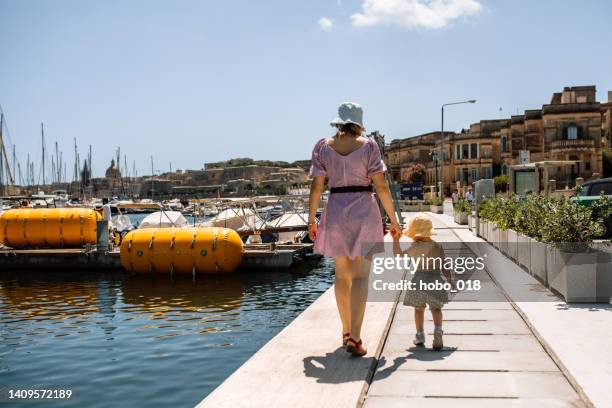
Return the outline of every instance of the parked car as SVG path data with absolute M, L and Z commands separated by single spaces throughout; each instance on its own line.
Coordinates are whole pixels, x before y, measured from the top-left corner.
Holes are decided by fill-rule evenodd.
M 590 206 L 596 201 L 599 200 L 602 195 L 612 198 L 612 177 L 608 178 L 589 181 L 583 184 L 578 196 L 573 199 L 577 200 L 581 205 Z M 603 233 L 595 238 L 606 239 L 612 238 L 612 212 L 610 212 L 611 208 L 609 208 L 608 215 L 603 224 Z

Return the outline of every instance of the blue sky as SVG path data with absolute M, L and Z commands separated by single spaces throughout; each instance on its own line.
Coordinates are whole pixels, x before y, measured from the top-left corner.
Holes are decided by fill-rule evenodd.
M 68 176 L 72 176 L 73 138 L 77 136 L 82 158 L 89 143 L 93 145 L 95 174 L 100 175 L 120 145 L 131 166 L 135 159 L 139 174 L 150 174 L 150 155 L 155 156 L 156 170 L 167 171 L 171 161 L 174 168 L 201 168 L 204 162 L 247 156 L 262 159 L 294 160 L 309 158 L 313 143 L 332 132 L 328 124 L 341 101 L 350 100 L 363 104 L 367 130 L 379 129 L 389 140 L 440 129 L 439 104 L 476 97 L 478 104 L 455 107 L 448 111 L 446 128 L 458 130 L 478 120 L 503 116 L 542 106 L 562 86 L 596 84 L 599 100 L 605 100 L 612 87 L 611 1 L 593 1 L 393 0 L 176 1 L 0 0 L 0 101 L 22 166 L 28 151 L 38 159 L 40 155 L 40 121 L 45 123 L 48 148 L 57 140 L 69 159 Z

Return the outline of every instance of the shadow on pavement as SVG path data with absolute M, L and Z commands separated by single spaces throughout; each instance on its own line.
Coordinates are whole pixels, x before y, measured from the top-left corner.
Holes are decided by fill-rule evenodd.
M 304 367 L 304 373 L 306 377 L 317 378 L 317 383 L 323 383 L 336 384 L 357 381 L 366 381 L 379 360 L 373 357 L 354 357 L 347 353 L 344 347 L 339 347 L 335 351 L 327 353 L 323 356 L 308 356 L 303 359 Z

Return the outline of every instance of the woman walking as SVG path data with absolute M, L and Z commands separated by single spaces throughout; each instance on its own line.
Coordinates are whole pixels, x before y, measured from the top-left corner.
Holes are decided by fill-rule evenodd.
M 372 245 L 383 241 L 383 231 L 380 211 L 372 192 L 374 187 L 387 215 L 391 221 L 391 235 L 398 240 L 403 232 L 395 214 L 389 188 L 384 175 L 386 168 L 377 144 L 373 139 L 364 137 L 363 112 L 360 106 L 351 102 L 340 105 L 337 116 L 330 124 L 338 129 L 332 138 L 319 140 L 313 150 L 310 174 L 313 179 L 310 196 L 309 220 L 308 224 L 310 238 L 315 242 L 314 251 L 328 257 L 333 257 L 335 266 L 335 295 L 342 325 L 342 343 L 352 355 L 362 356 L 368 353 L 361 340 L 361 328 L 365 310 L 370 263 L 367 254 Z M 330 189 L 329 197 L 318 226 L 316 220 L 316 212 L 326 180 Z

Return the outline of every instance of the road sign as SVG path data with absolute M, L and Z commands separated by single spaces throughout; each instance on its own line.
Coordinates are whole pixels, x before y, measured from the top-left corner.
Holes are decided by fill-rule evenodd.
M 411 183 L 409 184 L 402 184 L 401 186 L 400 195 L 402 200 L 423 200 L 423 188 L 422 183 Z

